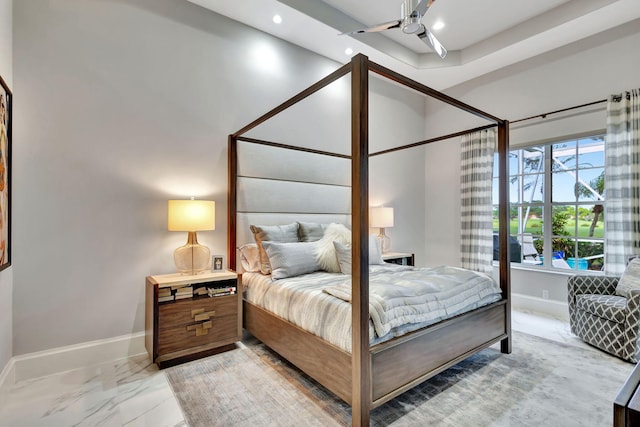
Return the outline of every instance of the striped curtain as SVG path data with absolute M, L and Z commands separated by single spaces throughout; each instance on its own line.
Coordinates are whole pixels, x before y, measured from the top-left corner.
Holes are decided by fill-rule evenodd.
M 605 182 L 606 194 L 605 217 L 605 273 L 613 275 L 620 275 L 624 272 L 629 255 L 640 254 L 640 90 L 633 90 L 622 94 L 610 96 L 607 105 L 607 130 L 605 146 Z
M 485 273 L 491 274 L 493 254 L 492 195 L 493 161 L 497 137 L 495 128 L 469 134 L 462 137 L 461 158 L 461 267 L 470 269 Z

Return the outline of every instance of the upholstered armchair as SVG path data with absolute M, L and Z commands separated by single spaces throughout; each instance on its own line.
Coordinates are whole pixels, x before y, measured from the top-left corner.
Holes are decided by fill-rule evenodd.
M 619 278 L 612 276 L 577 275 L 569 278 L 568 283 L 568 298 L 571 332 L 586 342 L 598 348 L 629 362 L 637 363 L 640 358 L 639 344 L 640 302 L 640 289 L 624 289 L 626 296 L 620 296 Z

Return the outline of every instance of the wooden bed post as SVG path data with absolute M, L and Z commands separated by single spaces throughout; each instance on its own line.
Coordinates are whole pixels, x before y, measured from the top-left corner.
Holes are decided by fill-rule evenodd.
M 237 221 L 236 217 L 237 213 L 237 143 L 237 138 L 233 135 L 229 135 L 228 140 L 228 215 L 228 267 L 236 271 L 236 233 Z
M 499 182 L 499 265 L 500 285 L 503 296 L 507 296 L 506 305 L 506 328 L 507 338 L 501 340 L 501 352 L 508 354 L 512 352 L 511 325 L 511 303 L 510 272 L 509 239 L 510 235 L 509 200 L 509 179 L 508 161 L 509 149 L 509 122 L 505 120 L 498 123 Z
M 352 426 L 368 426 L 370 421 L 371 397 L 371 372 L 369 348 L 369 303 L 368 234 L 369 230 L 368 185 L 368 58 L 361 54 L 352 57 L 352 150 L 352 229 L 353 233 L 352 242 L 352 400 Z

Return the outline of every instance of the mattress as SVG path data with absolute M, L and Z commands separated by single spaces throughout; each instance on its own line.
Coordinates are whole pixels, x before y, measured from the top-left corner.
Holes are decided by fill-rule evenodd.
M 501 299 L 501 290 L 490 276 L 468 270 L 451 267 L 419 268 L 390 264 L 370 266 L 369 276 L 370 296 L 370 315 L 369 330 L 370 344 L 374 345 Z M 243 273 L 242 278 L 245 299 L 253 304 L 263 308 L 350 353 L 352 344 L 351 331 L 352 324 L 350 296 L 351 276 L 335 273 L 315 272 L 274 281 L 270 276 L 257 273 Z

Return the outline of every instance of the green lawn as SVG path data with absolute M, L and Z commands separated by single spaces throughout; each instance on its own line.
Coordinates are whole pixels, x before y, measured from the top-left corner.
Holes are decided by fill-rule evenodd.
M 527 222 L 527 226 L 525 230 L 526 233 L 530 233 L 534 235 L 543 235 L 543 228 L 542 220 L 538 219 L 529 219 Z M 588 221 L 579 220 L 578 227 L 578 237 L 589 237 L 589 231 L 591 223 Z M 602 222 L 599 222 L 594 232 L 594 238 L 604 238 L 604 226 Z M 574 234 L 575 224 L 575 220 L 569 220 L 567 224 L 564 228 L 568 232 L 570 236 Z M 517 234 L 517 220 L 512 220 L 510 223 L 510 234 Z M 498 219 L 493 219 L 493 227 L 494 231 L 498 231 Z

